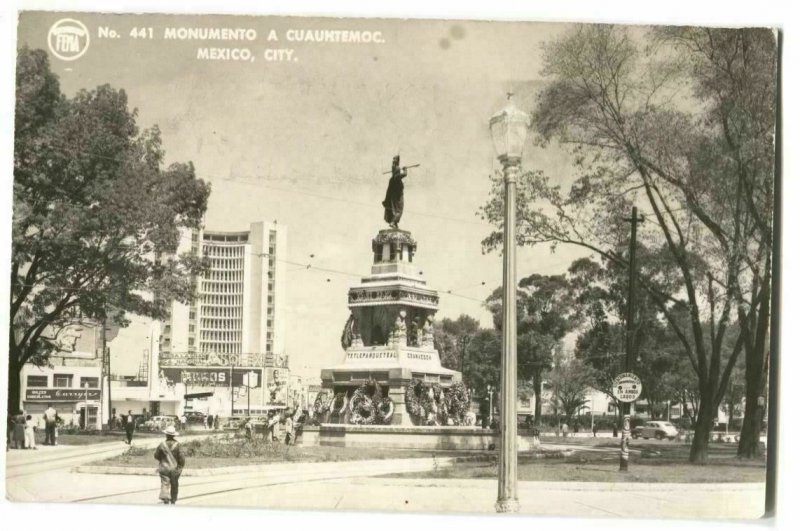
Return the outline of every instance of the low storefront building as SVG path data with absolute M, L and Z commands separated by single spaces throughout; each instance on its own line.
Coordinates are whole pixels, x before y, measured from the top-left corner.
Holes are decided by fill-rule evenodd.
M 50 404 L 57 412 L 66 426 L 73 425 L 85 429 L 101 429 L 102 423 L 100 377 L 101 379 L 101 370 L 99 366 L 70 366 L 38 367 L 27 364 L 22 371 L 22 408 L 26 415 L 30 414 L 42 429 L 44 425 L 43 414 Z

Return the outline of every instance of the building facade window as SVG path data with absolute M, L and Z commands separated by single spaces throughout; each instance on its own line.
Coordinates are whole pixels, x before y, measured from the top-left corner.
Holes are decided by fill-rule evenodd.
M 28 375 L 26 381 L 28 387 L 33 387 L 44 388 L 48 387 L 48 376 L 32 375 Z
M 88 384 L 88 387 L 94 389 L 99 388 L 99 378 L 95 377 L 80 377 L 80 387 L 83 388 Z
M 70 374 L 54 374 L 53 379 L 54 383 L 54 387 L 59 388 L 72 388 L 72 382 L 73 376 Z

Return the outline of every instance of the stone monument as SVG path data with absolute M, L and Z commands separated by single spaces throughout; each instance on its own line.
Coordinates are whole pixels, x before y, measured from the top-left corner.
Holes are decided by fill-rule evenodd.
M 338 423 L 361 423 L 362 416 L 352 413 L 358 406 L 357 390 L 370 383 L 371 401 L 384 401 L 384 422 L 372 420 L 366 423 L 401 425 L 439 425 L 463 423 L 463 412 L 445 411 L 448 406 L 455 408 L 456 399 L 446 394 L 462 380 L 459 372 L 442 367 L 439 354 L 434 346 L 433 319 L 438 309 L 439 298 L 436 291 L 426 286 L 415 258 L 417 243 L 409 231 L 393 228 L 381 230 L 372 241 L 373 261 L 370 275 L 362 279 L 359 285 L 349 288 L 348 305 L 351 313 L 342 334 L 343 363 L 321 371 L 322 386 L 334 396 L 328 408 L 334 416 L 327 421 Z M 461 385 L 461 401 L 468 400 Z

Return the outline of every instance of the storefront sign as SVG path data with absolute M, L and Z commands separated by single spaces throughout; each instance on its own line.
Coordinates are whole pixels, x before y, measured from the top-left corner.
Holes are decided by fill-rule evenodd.
M 268 399 L 270 404 L 288 404 L 288 386 L 289 372 L 287 369 L 279 368 L 274 368 L 270 369 L 267 369 L 267 388 L 269 392 L 269 396 Z
M 203 368 L 163 368 L 162 371 L 164 377 L 169 381 L 176 383 L 182 383 L 188 386 L 195 387 L 213 387 L 218 386 L 227 387 L 231 387 L 231 370 Z M 251 372 L 255 375 L 252 380 L 251 388 L 257 388 L 261 387 L 262 373 L 261 369 L 234 369 L 232 374 L 234 387 L 241 387 L 245 385 L 246 375 Z
M 25 401 L 40 401 L 45 402 L 49 401 L 70 402 L 74 402 L 86 400 L 99 400 L 101 397 L 100 389 L 71 389 L 38 388 L 34 389 L 26 389 Z

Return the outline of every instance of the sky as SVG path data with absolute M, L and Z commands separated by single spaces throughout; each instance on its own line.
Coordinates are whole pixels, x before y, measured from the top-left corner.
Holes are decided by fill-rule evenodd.
M 67 95 L 106 83 L 125 90 L 140 127 L 159 126 L 168 163 L 193 161 L 198 176 L 212 185 L 205 226 L 211 230 L 246 230 L 252 220 L 277 221 L 288 228 L 288 261 L 337 272 L 287 265 L 286 347 L 292 372 L 307 377 L 318 376 L 321 368 L 343 362 L 339 336 L 348 316 L 347 289 L 371 271 L 371 239 L 384 227 L 382 204 L 393 154 L 400 153 L 403 164 L 420 164 L 405 181 L 405 212 L 399 227 L 411 231 L 418 243 L 417 261 L 428 284 L 442 295 L 438 318 L 469 314 L 488 327 L 492 322 L 481 301 L 503 281 L 500 253 L 482 254 L 481 241 L 492 229 L 475 214 L 488 198 L 491 173 L 499 169 L 489 134 L 488 119 L 505 105 L 506 92 L 513 90 L 518 107 L 532 111 L 537 87 L 541 87 L 541 43 L 556 37 L 569 26 L 543 23 L 224 16 L 75 14 L 30 12 L 19 15 L 18 44 L 47 50 L 47 31 L 58 20 L 69 16 L 85 24 L 91 37 L 87 52 L 75 61 L 64 61 L 51 54 L 51 66 Z M 111 342 L 113 372 L 134 374 L 149 343 L 146 319 L 133 317 L 132 325 Z M 583 252 L 576 249 L 537 247 L 518 251 L 518 276 L 561 273 Z M 568 155 L 556 145 L 543 149 L 527 143 L 522 169 L 541 169 L 556 182 L 567 183 L 573 178 Z M 380 44 L 288 42 L 286 30 L 337 29 L 380 32 Z M 239 28 L 256 30 L 254 41 L 199 41 L 164 39 L 165 27 Z M 216 61 L 196 58 L 198 47 L 247 47 L 254 61 Z M 262 58 L 265 49 L 293 50 L 290 61 L 270 62 Z M 100 37 L 100 27 L 114 30 L 118 38 Z M 153 39 L 130 37 L 131 31 L 148 36 L 153 27 Z

